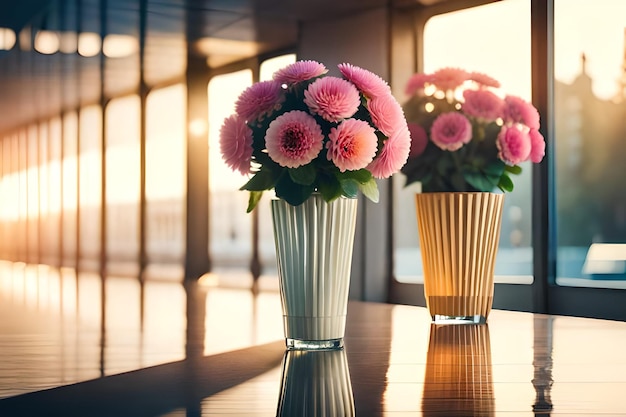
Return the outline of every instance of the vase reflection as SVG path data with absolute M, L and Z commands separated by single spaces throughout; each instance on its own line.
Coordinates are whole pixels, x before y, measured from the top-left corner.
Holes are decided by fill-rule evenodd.
M 495 405 L 491 358 L 491 351 L 488 325 L 443 325 L 431 324 L 430 335 L 425 374 L 422 408 L 423 416 L 495 416 Z M 444 402 L 446 413 L 442 414 L 442 406 Z
M 281 389 L 277 412 L 277 416 L 314 416 L 318 417 L 329 416 L 355 416 L 354 400 L 345 350 L 310 351 L 298 350 L 287 350 L 284 356 Z
M 536 315 L 533 320 L 534 326 L 533 361 L 533 367 L 534 371 L 533 376 L 532 383 L 536 393 L 535 401 L 532 407 L 535 417 L 550 417 L 553 407 L 551 396 L 551 391 L 553 383 L 552 373 L 553 361 L 552 357 L 553 335 L 553 317 Z

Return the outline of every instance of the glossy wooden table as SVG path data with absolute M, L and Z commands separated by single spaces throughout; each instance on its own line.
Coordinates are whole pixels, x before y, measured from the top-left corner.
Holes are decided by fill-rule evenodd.
M 424 308 L 351 301 L 344 351 L 309 353 L 285 353 L 278 293 L 270 289 L 255 295 L 243 288 L 224 288 L 225 279 L 210 276 L 205 285 L 184 286 L 173 282 L 110 277 L 0 262 L 0 416 L 275 416 L 279 408 L 291 415 L 317 415 L 292 411 L 303 405 L 351 410 L 358 416 L 626 416 L 626 323 L 493 310 L 487 325 L 434 326 Z

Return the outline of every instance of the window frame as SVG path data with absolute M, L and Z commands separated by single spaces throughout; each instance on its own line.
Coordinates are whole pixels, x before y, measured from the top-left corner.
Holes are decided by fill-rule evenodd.
M 621 320 L 626 320 L 626 308 L 620 307 L 626 304 L 626 291 L 606 288 L 578 287 L 565 287 L 556 284 L 556 263 L 557 259 L 555 173 L 554 162 L 554 126 L 555 122 L 554 101 L 554 0 L 531 0 L 531 77 L 532 101 L 542 117 L 541 132 L 546 139 L 546 156 L 540 164 L 533 164 L 531 198 L 532 218 L 533 284 L 496 283 L 494 290 L 494 308 L 500 309 Z M 431 17 L 441 14 L 470 8 L 496 2 L 492 0 L 453 0 L 431 6 L 412 9 L 414 60 L 414 71 L 420 71 L 423 61 L 423 35 L 425 24 Z M 422 283 L 402 283 L 394 277 L 393 253 L 394 242 L 392 237 L 390 253 L 391 259 L 388 276 L 388 302 L 425 306 Z M 389 224 L 393 226 L 393 193 L 389 193 Z M 406 76 L 399 71 L 392 71 L 392 75 Z M 407 29 L 401 23 L 395 31 Z M 397 63 L 392 52 L 391 66 Z M 394 33 L 393 40 L 402 35 Z M 398 14 L 394 19 L 402 20 Z M 393 229 L 388 232 L 393 236 Z

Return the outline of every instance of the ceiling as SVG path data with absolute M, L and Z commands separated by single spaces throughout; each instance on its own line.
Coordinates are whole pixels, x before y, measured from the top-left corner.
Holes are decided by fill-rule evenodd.
M 73 107 L 81 103 L 96 102 L 100 99 L 100 55 L 88 56 L 80 53 L 82 33 L 90 33 L 95 36 L 105 49 L 108 35 L 125 35 L 139 44 L 141 27 L 145 27 L 144 74 L 147 85 L 156 85 L 181 76 L 185 71 L 188 48 L 190 52 L 206 60 L 209 67 L 217 67 L 246 58 L 293 47 L 297 43 L 298 25 L 302 22 L 323 19 L 330 9 L 335 17 L 381 7 L 429 6 L 437 3 L 459 0 L 22 0 L 18 1 L 0 1 L 0 27 L 10 28 L 19 34 L 14 47 L 7 51 L 0 51 L 0 89 L 3 93 L 0 103 L 0 130 L 5 131 L 15 126 L 24 124 L 36 117 L 46 117 L 46 113 L 54 114 L 64 107 Z M 123 57 L 104 60 L 104 95 L 111 96 L 138 90 L 140 61 L 136 46 L 135 52 Z M 36 47 L 40 32 L 56 33 L 59 39 L 55 52 L 46 54 Z M 141 16 L 145 17 L 145 26 L 140 25 Z

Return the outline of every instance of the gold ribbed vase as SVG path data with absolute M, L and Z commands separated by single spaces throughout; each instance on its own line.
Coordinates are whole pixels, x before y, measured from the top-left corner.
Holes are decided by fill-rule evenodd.
M 416 208 L 424 277 L 424 291 L 428 309 L 435 323 L 456 322 L 485 323 L 493 304 L 494 274 L 495 261 L 499 242 L 504 195 L 486 192 L 443 192 L 416 194 Z
M 358 200 L 341 197 L 329 203 L 324 200 L 320 194 L 314 194 L 299 206 L 293 206 L 281 199 L 272 200 L 271 205 L 278 266 L 278 270 L 286 343 L 288 349 L 330 349 L 342 347 L 345 328 Z

